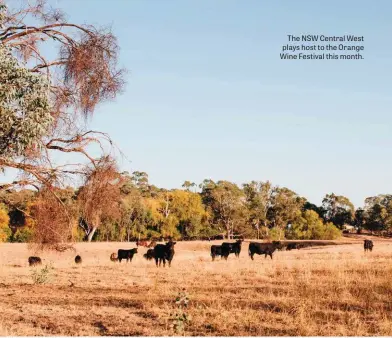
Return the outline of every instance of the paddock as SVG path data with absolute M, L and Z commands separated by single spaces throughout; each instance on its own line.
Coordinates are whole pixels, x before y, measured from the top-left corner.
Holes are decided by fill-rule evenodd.
M 364 253 L 363 240 L 350 240 L 341 244 L 287 251 L 276 251 L 273 261 L 258 255 L 253 262 L 248 256 L 248 244 L 244 241 L 239 259 L 232 254 L 227 261 L 218 258 L 215 262 L 211 261 L 210 246 L 223 241 L 190 241 L 177 243 L 171 268 L 157 268 L 154 263 L 143 258 L 147 248 L 140 248 L 131 263 L 110 261 L 110 254 L 120 249 L 136 248 L 136 243 L 75 243 L 76 252 L 84 259 L 81 265 L 74 263 L 75 252 L 46 252 L 37 254 L 42 258 L 42 267 L 30 268 L 26 259 L 34 252 L 28 251 L 27 244 L 0 244 L 0 295 L 2 302 L 0 309 L 0 335 L 173 335 L 171 315 L 178 309 L 175 300 L 177 295 L 184 287 L 190 300 L 187 312 L 192 318 L 185 326 L 185 335 L 324 335 L 326 331 L 331 335 L 392 335 L 392 244 L 390 240 L 372 239 L 375 245 L 372 253 Z M 49 282 L 40 285 L 34 284 L 31 277 L 32 271 L 41 269 L 47 265 L 52 265 Z

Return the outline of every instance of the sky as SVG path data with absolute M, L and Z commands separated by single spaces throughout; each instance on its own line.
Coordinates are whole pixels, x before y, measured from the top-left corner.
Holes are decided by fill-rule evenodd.
M 53 5 L 62 8 L 73 23 L 110 26 L 121 46 L 119 64 L 128 69 L 126 91 L 115 100 L 101 105 L 91 123 L 92 128 L 107 132 L 130 161 L 121 160 L 121 170 L 147 172 L 151 183 L 164 188 L 179 188 L 186 179 L 200 184 L 204 179 L 227 180 L 240 184 L 254 180 L 270 180 L 273 184 L 290 188 L 318 205 L 326 193 L 345 195 L 357 206 L 361 206 L 366 197 L 392 192 L 391 166 L 392 126 L 391 66 L 392 48 L 389 37 L 392 27 L 392 2 L 385 0 L 374 1 L 254 0 L 52 0 Z M 352 34 L 364 37 L 364 60 L 281 60 L 279 55 L 288 35 L 323 34 L 328 36 Z

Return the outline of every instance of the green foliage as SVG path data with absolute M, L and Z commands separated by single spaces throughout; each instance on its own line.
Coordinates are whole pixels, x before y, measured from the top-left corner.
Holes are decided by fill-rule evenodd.
M 32 228 L 25 226 L 16 230 L 12 237 L 12 242 L 23 243 L 29 242 L 32 238 L 34 234 L 34 230 Z
M 157 231 L 155 231 L 151 229 L 147 229 L 145 233 L 145 237 L 149 239 L 153 238 L 157 238 L 161 237 L 161 233 Z
M 315 211 L 311 210 L 305 210 L 291 225 L 291 227 L 286 230 L 286 238 L 289 239 L 317 240 L 331 240 L 339 238 L 341 234 L 339 229 L 330 222 L 324 223 L 320 217 Z
M 0 29 L 3 28 L 3 24 L 6 18 L 6 16 L 7 6 L 5 4 L 1 3 L 0 4 Z
M 176 306 L 174 312 L 170 315 L 169 319 L 171 322 L 170 326 L 176 334 L 184 334 L 186 326 L 191 320 L 191 315 L 188 314 L 186 310 L 189 302 L 189 298 L 187 293 L 184 288 L 176 297 L 175 302 Z
M 46 78 L 40 74 L 34 73 L 26 68 L 19 65 L 18 61 L 7 48 L 0 44 L 0 118 L 1 122 L 0 127 L 0 157 L 11 159 L 18 156 L 26 155 L 26 151 L 32 148 L 33 146 L 38 147 L 43 136 L 47 134 L 49 128 L 53 120 L 50 110 L 49 99 L 49 84 Z
M 324 213 L 324 217 L 325 221 L 331 222 L 337 226 L 342 228 L 344 224 L 352 224 L 354 220 L 354 212 L 355 208 L 351 202 L 347 197 L 343 196 L 339 196 L 332 193 L 333 194 L 327 194 L 323 200 L 322 206 Z
M 76 225 L 72 227 L 72 239 L 77 242 L 81 242 L 83 241 L 85 237 L 85 233 L 81 228 Z
M 242 230 L 241 228 L 247 225 L 246 221 L 247 215 L 245 203 L 245 198 L 243 190 L 239 188 L 236 184 L 226 181 L 219 181 L 216 183 L 210 180 L 204 180 L 202 187 L 202 192 L 203 200 L 212 216 L 212 222 L 218 225 L 221 229 L 225 231 L 228 238 L 233 235 L 233 233 Z
M 357 214 L 357 221 L 361 221 L 364 227 L 370 230 L 375 231 L 383 231 L 392 232 L 392 195 L 377 195 L 379 196 L 370 197 L 365 200 L 365 209 L 361 214 Z
M 45 265 L 44 267 L 40 269 L 36 269 L 32 270 L 31 274 L 31 278 L 32 278 L 34 284 L 42 284 L 46 283 L 50 280 L 51 276 L 51 274 L 54 269 L 52 266 L 53 265 Z
M 273 192 L 271 198 L 271 206 L 268 211 L 268 219 L 271 226 L 280 228 L 285 229 L 287 225 L 297 218 L 301 213 L 301 211 L 305 202 L 305 199 L 299 196 L 294 192 L 287 188 L 282 188 L 276 187 Z
M 162 221 L 160 229 L 160 233 L 164 236 L 170 236 L 176 239 L 180 238 L 180 234 L 177 228 L 178 223 L 178 219 L 173 215 L 169 215 L 168 217 L 165 217 Z
M 197 194 L 189 191 L 176 190 L 170 193 L 170 206 L 171 214 L 175 216 L 177 220 L 177 226 L 179 231 L 182 235 L 193 236 L 198 236 L 203 227 L 206 226 L 207 221 L 209 216 L 204 207 L 203 206 L 201 197 Z
M 329 222 L 328 221 L 325 225 L 323 236 L 322 240 L 323 239 L 328 240 L 333 240 L 337 239 L 341 237 L 341 232 L 333 223 Z
M 150 194 L 152 186 L 148 185 L 150 190 L 146 193 L 145 177 L 144 173 L 137 173 L 139 183 L 129 176 L 122 187 L 120 201 L 112 204 L 114 217 L 109 215 L 101 216 L 101 223 L 94 236 L 97 241 L 124 241 L 139 238 L 158 238 L 162 236 L 170 236 L 175 239 L 186 238 L 204 238 L 224 233 L 229 234 L 241 234 L 248 238 L 267 238 L 271 240 L 288 239 L 335 239 L 342 235 L 340 231 L 331 221 L 323 219 L 331 217 L 339 222 L 346 219 L 347 213 L 351 215 L 352 209 L 347 198 L 330 194 L 324 200 L 324 207 L 319 207 L 308 202 L 291 190 L 274 186 L 269 182 L 253 182 L 243 185 L 243 190 L 232 182 L 204 180 L 201 193 L 192 192 L 189 188 L 194 187 L 189 181 L 184 183 L 184 190 L 167 190 L 155 188 L 154 194 Z M 0 241 L 28 242 L 32 238 L 37 221 L 34 217 L 34 210 L 37 204 L 37 194 L 29 190 L 0 192 Z M 392 195 L 379 195 L 366 199 L 364 209 L 356 209 L 353 224 L 358 227 L 376 231 L 392 232 Z M 80 216 L 74 188 L 58 189 L 57 194 L 76 219 Z M 72 233 L 73 240 L 80 241 L 86 236 L 85 232 L 75 223 Z M 18 229 L 12 237 L 8 223 Z M 122 177 L 126 177 L 127 173 L 121 173 Z
M 12 234 L 11 230 L 9 226 L 9 219 L 10 221 L 6 207 L 2 204 L 0 204 L 0 243 L 8 241 Z
M 265 226 L 269 223 L 267 218 L 268 212 L 272 206 L 272 199 L 273 189 L 272 185 L 269 181 L 265 182 L 260 182 L 252 181 L 251 183 L 243 185 L 243 189 L 246 197 L 246 205 L 248 213 L 248 221 L 252 228 L 256 230 L 256 234 L 258 239 L 260 236 L 260 230 L 262 226 Z
M 268 233 L 267 237 L 271 240 L 283 240 L 285 236 L 285 233 L 283 229 L 276 227 L 274 228 L 272 228 Z

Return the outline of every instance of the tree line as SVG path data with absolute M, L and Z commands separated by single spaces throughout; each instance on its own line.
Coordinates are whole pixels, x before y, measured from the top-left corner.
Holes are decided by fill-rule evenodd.
M 166 236 L 177 238 L 204 238 L 223 234 L 228 238 L 238 235 L 254 238 L 332 239 L 338 237 L 345 224 L 353 225 L 358 229 L 390 232 L 392 208 L 391 195 L 381 195 L 367 198 L 363 208 L 356 209 L 346 197 L 328 194 L 318 207 L 288 188 L 275 186 L 268 182 L 250 182 L 239 186 L 231 182 L 206 180 L 198 185 L 187 180 L 181 189 L 169 190 L 155 187 L 149 183 L 147 174 L 143 172 L 123 173 L 118 171 L 114 157 L 118 152 L 109 135 L 101 131 L 89 129 L 88 123 L 101 103 L 114 99 L 123 89 L 125 82 L 125 70 L 118 67 L 119 46 L 116 38 L 108 28 L 85 24 L 80 25 L 67 21 L 66 14 L 45 0 L 32 0 L 16 6 L 12 1 L 0 0 L 0 121 L 0 172 L 12 169 L 18 172 L 16 179 L 0 186 L 0 241 L 31 242 L 42 244 L 60 243 L 72 240 L 125 240 Z M 75 189 L 73 182 L 83 182 Z M 95 149 L 95 156 L 90 152 Z
M 26 189 L 1 191 L 0 196 L 0 241 L 24 242 L 33 240 L 38 233 L 40 239 L 49 242 L 53 239 L 51 233 L 60 233 L 62 237 L 59 241 L 127 241 L 170 236 L 176 239 L 202 239 L 222 235 L 229 239 L 235 236 L 264 239 L 337 239 L 346 225 L 353 225 L 357 231 L 365 230 L 391 232 L 392 228 L 392 195 L 382 195 L 366 198 L 364 207 L 356 210 L 348 198 L 331 193 L 325 196 L 320 206 L 311 203 L 288 188 L 276 186 L 269 181 L 261 182 L 251 181 L 240 186 L 228 181 L 205 180 L 199 185 L 186 180 L 180 189 L 167 190 L 150 184 L 146 173 L 136 171 L 131 174 L 127 172 L 118 173 L 109 186 L 94 186 L 100 182 L 96 172 L 92 172 L 83 185 L 76 189 L 70 187 L 56 190 L 61 202 L 55 200 L 46 192 L 37 192 Z M 67 216 L 60 209 L 66 205 Z M 68 216 L 72 221 L 67 222 Z

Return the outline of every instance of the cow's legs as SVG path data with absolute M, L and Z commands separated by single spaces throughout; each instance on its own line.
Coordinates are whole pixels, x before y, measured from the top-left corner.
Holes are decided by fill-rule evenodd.
M 155 258 L 156 264 L 157 268 L 158 266 L 158 264 L 159 258 Z
M 272 253 L 269 254 L 272 260 L 273 255 L 272 257 Z
M 252 252 L 250 256 L 253 261 L 254 259 L 254 252 L 253 254 Z

